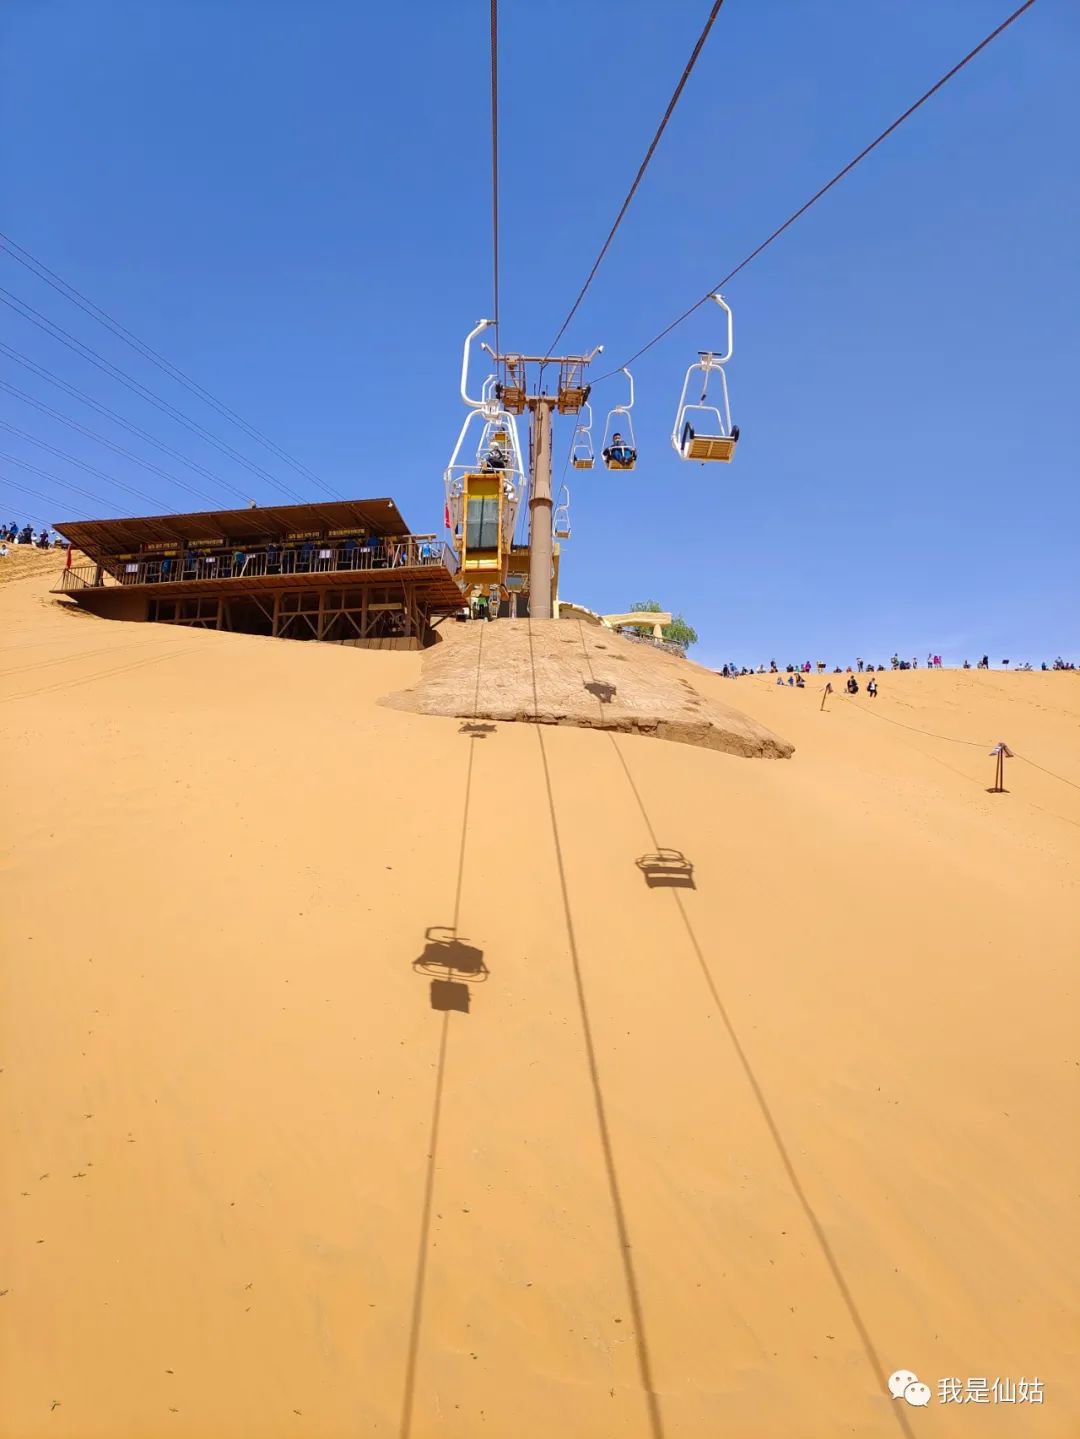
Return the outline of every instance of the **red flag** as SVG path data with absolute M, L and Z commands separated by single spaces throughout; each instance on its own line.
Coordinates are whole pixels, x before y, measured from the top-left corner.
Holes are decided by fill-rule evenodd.
M 449 531 L 451 527 L 449 507 L 447 502 L 444 505 L 444 528 Z
M 67 547 L 65 566 L 66 569 L 70 569 L 72 564 L 72 545 L 69 543 Z

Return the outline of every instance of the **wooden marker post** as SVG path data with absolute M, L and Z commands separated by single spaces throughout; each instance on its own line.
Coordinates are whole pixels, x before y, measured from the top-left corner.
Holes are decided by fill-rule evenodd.
M 990 792 L 997 793 L 1004 793 L 1004 759 L 1013 757 L 1012 751 L 1003 741 L 998 743 L 989 754 L 996 757 L 996 765 L 995 782 Z
M 825 700 L 832 692 L 832 682 L 827 682 L 823 692 L 822 700 L 819 712 L 823 710 L 825 706 Z

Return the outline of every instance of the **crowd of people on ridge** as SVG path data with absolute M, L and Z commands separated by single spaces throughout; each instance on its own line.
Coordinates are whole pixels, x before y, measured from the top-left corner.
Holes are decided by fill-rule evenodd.
M 782 674 L 789 676 L 788 683 L 800 688 L 805 686 L 804 676 L 816 671 L 819 676 L 830 672 L 826 661 L 820 660 L 814 665 L 808 660 L 800 664 L 787 664 L 782 672 L 774 658 L 767 667 L 762 662 L 756 669 L 731 663 L 725 665 L 717 672 L 727 679 L 743 676 L 773 674 L 778 676 L 778 683 L 784 684 Z M 853 666 L 834 666 L 830 673 L 838 675 L 872 674 L 886 672 L 886 665 L 864 661 L 860 656 Z M 890 661 L 891 670 L 916 670 L 921 667 L 918 658 L 902 659 L 894 652 Z M 1076 669 L 1075 664 L 1059 656 L 1051 663 L 1041 662 L 1041 671 Z M 945 667 L 941 655 L 927 654 L 924 668 L 939 670 Z M 977 662 L 974 669 L 991 669 L 989 656 L 984 654 Z M 1026 662 L 1012 668 L 1031 672 L 1033 666 Z M 960 668 L 968 670 L 974 667 L 966 658 Z M 1010 668 L 1010 659 L 1002 659 L 1000 663 L 1003 669 Z M 850 679 L 846 686 L 851 693 L 851 683 Z M 873 693 L 877 692 L 875 680 Z
M 21 527 L 13 520 L 9 525 L 0 525 L 0 542 L 8 544 L 27 545 L 42 549 L 53 547 L 60 547 L 65 543 L 58 536 L 50 539 L 50 530 L 46 527 L 41 529 L 37 534 L 29 523 Z

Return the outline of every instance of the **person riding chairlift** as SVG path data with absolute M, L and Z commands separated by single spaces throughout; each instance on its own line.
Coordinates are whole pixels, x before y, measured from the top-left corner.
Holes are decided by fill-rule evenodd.
M 602 451 L 603 458 L 614 462 L 620 465 L 628 465 L 636 461 L 636 450 L 624 442 L 619 432 L 615 432 L 612 437 L 611 444 Z
M 485 456 L 482 463 L 482 470 L 501 471 L 506 468 L 508 458 L 506 452 L 498 443 L 494 443 Z

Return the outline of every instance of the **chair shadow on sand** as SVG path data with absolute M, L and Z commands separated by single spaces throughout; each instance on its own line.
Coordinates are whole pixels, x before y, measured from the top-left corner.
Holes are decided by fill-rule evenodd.
M 649 888 L 677 888 L 696 889 L 693 863 L 678 849 L 660 848 L 653 852 L 645 854 L 635 861 Z
M 455 933 L 452 927 L 432 926 L 425 931 L 425 949 L 412 963 L 413 971 L 430 977 L 430 1004 L 434 1011 L 469 1013 L 471 1002 L 470 985 L 485 982 L 489 975 L 482 951 Z
M 493 724 L 471 721 L 462 723 L 458 732 L 469 736 L 475 739 L 485 739 L 487 735 L 495 732 L 497 727 Z
M 616 696 L 616 686 L 609 682 L 593 680 L 584 683 L 584 688 L 602 704 L 610 704 Z

